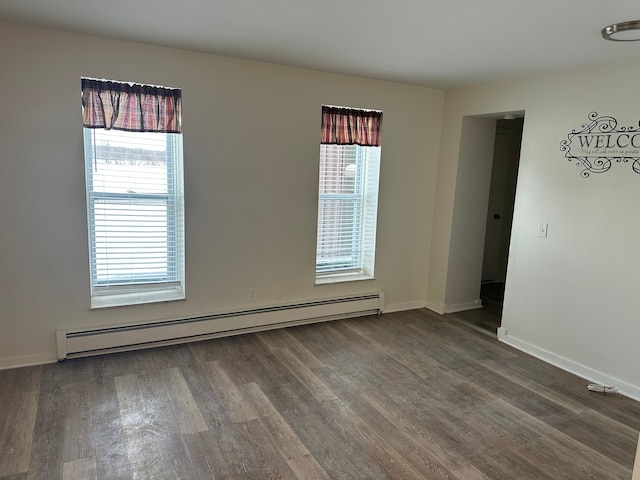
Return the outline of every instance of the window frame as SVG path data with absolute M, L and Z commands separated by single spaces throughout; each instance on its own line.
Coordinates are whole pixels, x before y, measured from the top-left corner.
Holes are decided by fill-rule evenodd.
M 94 142 L 96 130 L 109 131 L 103 128 L 91 128 L 83 127 L 83 132 L 85 151 L 85 168 L 90 274 L 91 308 L 98 308 L 180 300 L 185 299 L 184 278 L 184 205 L 182 136 L 178 133 L 136 132 L 139 134 L 165 135 L 166 145 L 167 193 L 149 193 L 96 191 L 93 187 L 95 156 Z M 166 251 L 167 273 L 163 279 L 149 277 L 141 279 L 130 277 L 122 282 L 112 282 L 98 280 L 96 224 L 95 219 L 96 202 L 111 199 L 129 203 L 132 199 L 142 202 L 150 202 L 165 206 L 167 222 L 166 227 L 167 232 Z
M 315 281 L 317 285 L 322 284 L 374 279 L 375 253 L 380 158 L 381 148 L 376 146 L 321 144 L 320 153 L 318 203 L 318 217 L 316 239 L 316 268 Z M 352 238 L 351 255 L 341 262 L 336 256 L 333 262 L 319 260 L 321 245 L 327 235 L 321 236 L 321 222 L 323 203 L 331 200 L 346 201 L 352 201 L 354 205 L 354 210 L 351 217 Z M 322 193 L 323 179 L 327 177 L 327 173 L 322 171 L 323 155 L 328 155 L 328 148 L 339 149 L 339 155 L 345 156 L 344 149 L 354 149 L 353 157 L 356 165 L 356 171 L 354 177 L 354 193 Z M 323 222 L 322 226 L 330 225 L 330 222 Z

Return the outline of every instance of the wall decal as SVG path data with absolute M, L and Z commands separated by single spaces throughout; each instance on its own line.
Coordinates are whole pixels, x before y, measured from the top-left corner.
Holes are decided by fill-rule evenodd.
M 582 168 L 580 174 L 583 178 L 587 178 L 593 173 L 605 173 L 611 168 L 613 163 L 631 163 L 632 171 L 640 175 L 640 121 L 638 127 L 618 127 L 618 120 L 611 116 L 598 116 L 598 112 L 591 112 L 588 116 L 589 122 L 581 125 L 579 129 L 574 129 L 567 135 L 567 139 L 560 142 L 560 150 L 565 152 L 565 157 L 570 161 L 574 160 L 577 167 Z

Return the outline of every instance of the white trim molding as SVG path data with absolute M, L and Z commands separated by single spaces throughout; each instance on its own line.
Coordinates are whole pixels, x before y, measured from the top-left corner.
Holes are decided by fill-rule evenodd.
M 390 313 L 425 308 L 426 304 L 424 301 L 415 301 L 411 302 L 402 302 L 398 303 L 390 304 L 384 308 L 383 313 Z
M 453 313 L 470 310 L 476 309 L 483 308 L 481 299 L 476 299 L 475 301 L 457 304 L 451 304 L 445 305 L 445 313 Z
M 478 299 L 471 302 L 462 303 L 458 304 L 437 304 L 433 302 L 427 301 L 425 307 L 439 314 L 455 313 L 458 312 L 476 309 L 483 308 L 481 299 Z
M 573 374 L 583 378 L 588 381 L 617 388 L 620 394 L 640 402 L 640 387 L 631 384 L 581 364 L 572 360 L 553 353 L 510 335 L 506 328 L 498 327 L 498 340 L 528 354 Z
M 435 302 L 427 301 L 424 307 L 435 312 L 441 315 L 445 314 L 445 305 L 436 303 Z
M 47 353 L 43 353 L 28 355 L 8 357 L 0 358 L 0 370 L 12 369 L 17 368 L 53 363 L 57 362 L 56 352 L 52 352 Z

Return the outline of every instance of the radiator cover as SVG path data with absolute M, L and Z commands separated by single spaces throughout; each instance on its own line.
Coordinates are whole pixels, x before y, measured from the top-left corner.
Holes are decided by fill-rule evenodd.
M 382 292 L 369 294 L 299 303 L 265 307 L 186 318 L 84 329 L 63 329 L 57 331 L 57 342 L 58 360 L 140 349 L 189 342 L 283 327 L 379 313 L 383 310 L 384 296 Z

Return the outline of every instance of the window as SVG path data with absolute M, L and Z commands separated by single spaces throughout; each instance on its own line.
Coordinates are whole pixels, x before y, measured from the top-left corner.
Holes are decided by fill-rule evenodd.
M 377 143 L 352 136 L 340 139 L 340 132 L 332 134 L 333 139 L 324 133 L 326 128 L 340 128 L 354 129 L 358 126 L 351 122 L 354 115 L 370 114 L 372 112 L 332 107 L 323 107 L 323 141 L 320 146 L 320 159 L 316 261 L 316 283 L 325 283 L 373 278 L 374 270 L 380 156 L 380 145 L 361 145 L 350 142 Z M 381 112 L 373 112 L 378 120 L 375 128 L 379 129 L 380 117 Z M 329 143 L 331 140 L 349 142 L 345 144 Z M 341 118 L 335 117 L 336 111 Z
M 155 122 L 152 129 L 143 123 L 138 127 L 132 122 L 110 125 L 109 120 L 114 114 L 106 115 L 104 109 L 99 116 L 107 117 L 107 122 L 94 122 L 99 126 L 94 126 L 85 119 L 84 136 L 92 303 L 94 308 L 180 299 L 184 298 L 184 236 L 182 150 L 182 138 L 180 132 L 170 132 L 166 125 Z M 136 94 L 143 86 L 131 93 L 128 89 L 131 85 L 97 80 L 102 103 L 106 95 L 113 96 L 114 92 L 132 96 L 133 110 L 144 104 L 145 96 Z M 90 85 L 83 80 L 84 118 L 87 114 Z M 114 103 L 116 111 L 126 109 L 127 99 L 122 97 Z M 155 113 L 162 112 L 163 107 L 156 103 Z M 132 115 L 128 110 L 114 115 L 122 116 Z M 141 116 L 149 116 L 148 112 L 141 111 Z

